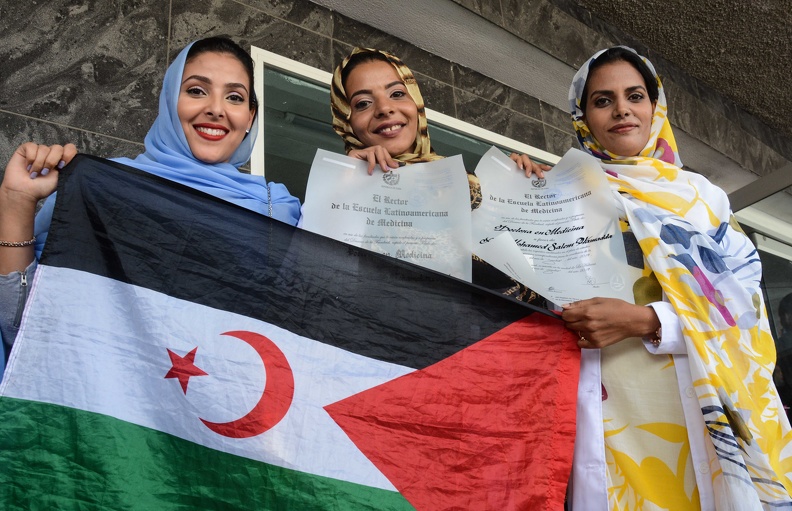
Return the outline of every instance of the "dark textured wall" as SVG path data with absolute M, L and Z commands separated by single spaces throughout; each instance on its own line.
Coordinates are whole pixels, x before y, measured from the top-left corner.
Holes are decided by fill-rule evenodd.
M 5 160 L 19 143 L 28 140 L 48 143 L 72 141 L 84 152 L 105 156 L 133 156 L 142 150 L 142 139 L 155 116 L 159 89 L 169 59 L 188 41 L 209 35 L 228 34 L 244 46 L 254 45 L 327 71 L 355 45 L 379 47 L 400 55 L 415 72 L 430 108 L 559 155 L 575 143 L 567 113 L 472 70 L 439 57 L 400 39 L 305 0 L 52 0 L 45 2 L 0 2 L 0 159 Z M 651 58 L 665 79 L 671 106 L 671 120 L 675 125 L 746 170 L 762 176 L 792 159 L 792 145 L 787 138 L 743 111 L 735 103 L 669 63 L 622 32 L 584 10 L 574 0 L 452 0 L 458 4 L 572 67 L 578 67 L 594 50 L 619 43 L 632 44 Z
M 230 36 L 245 47 L 256 46 L 328 71 L 357 44 L 386 49 L 400 56 L 415 71 L 428 107 L 559 155 L 575 143 L 566 113 L 475 72 L 428 53 L 408 43 L 304 0 L 179 0 L 95 1 L 54 0 L 37 4 L 4 2 L 0 10 L 0 154 L 4 162 L 19 143 L 29 140 L 45 143 L 75 142 L 80 151 L 105 157 L 133 156 L 142 151 L 142 140 L 156 115 L 159 90 L 168 62 L 185 43 L 200 37 L 222 34 Z
M 774 63 L 792 63 L 792 23 L 788 23 L 792 6 L 791 0 L 769 1 L 734 0 L 713 2 L 611 0 L 452 0 L 576 69 L 596 50 L 618 44 L 629 45 L 651 60 L 663 78 L 670 106 L 669 116 L 673 124 L 747 170 L 760 176 L 775 171 L 792 159 L 792 125 L 784 107 L 792 102 L 792 93 L 787 80 L 779 77 L 790 65 L 773 68 Z M 727 48 L 739 48 L 734 55 L 725 53 Z
M 792 0 L 711 0 L 706 2 L 684 1 L 632 0 L 578 0 L 577 2 L 599 18 L 607 20 L 639 38 L 646 45 L 652 48 L 712 88 L 716 89 L 770 126 L 784 133 L 788 139 L 792 139 L 792 120 L 788 114 L 792 109 L 792 94 L 790 90 L 788 74 L 792 61 Z

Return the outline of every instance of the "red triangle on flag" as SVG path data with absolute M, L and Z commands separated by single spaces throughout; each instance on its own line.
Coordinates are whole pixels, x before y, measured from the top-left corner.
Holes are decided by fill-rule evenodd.
M 575 431 L 575 416 L 580 357 L 575 336 L 564 327 L 561 321 L 539 314 L 534 314 L 513 324 L 436 364 L 375 387 L 325 407 L 329 414 L 359 448 L 417 510 L 457 509 L 472 510 L 526 510 L 561 509 L 571 468 Z

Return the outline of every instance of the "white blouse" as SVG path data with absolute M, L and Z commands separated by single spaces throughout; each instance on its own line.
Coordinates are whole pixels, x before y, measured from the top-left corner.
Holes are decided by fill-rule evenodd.
M 599 349 L 582 349 L 581 365 L 578 389 L 576 435 L 574 450 L 573 471 L 570 483 L 568 506 L 570 511 L 609 511 L 607 491 L 607 468 L 605 456 L 604 431 L 602 408 L 602 390 Z M 656 355 L 673 355 L 674 362 L 691 451 L 691 456 L 703 511 L 715 510 L 714 493 L 710 473 L 709 458 L 707 451 L 713 449 L 692 383 L 686 347 L 677 316 L 670 303 L 658 302 L 650 304 L 657 314 L 662 326 L 662 341 L 657 348 L 645 339 L 644 344 L 649 352 Z

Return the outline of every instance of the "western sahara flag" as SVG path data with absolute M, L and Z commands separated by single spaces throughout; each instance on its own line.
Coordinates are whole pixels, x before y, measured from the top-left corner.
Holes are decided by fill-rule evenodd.
M 179 509 L 311 510 L 560 509 L 571 464 L 579 355 L 574 340 L 558 320 L 456 280 L 305 232 L 131 168 L 80 155 L 62 175 L 53 225 L 0 394 L 0 499 L 4 509 L 156 510 Z

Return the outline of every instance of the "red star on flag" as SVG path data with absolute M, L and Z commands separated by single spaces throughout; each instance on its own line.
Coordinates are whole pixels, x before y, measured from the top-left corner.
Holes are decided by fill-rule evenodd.
M 183 390 L 186 395 L 188 382 L 190 377 L 208 375 L 203 370 L 194 365 L 194 361 L 197 350 L 197 346 L 183 357 L 180 356 L 169 349 L 167 349 L 169 355 L 172 363 L 172 367 L 165 376 L 165 378 L 177 378 Z

